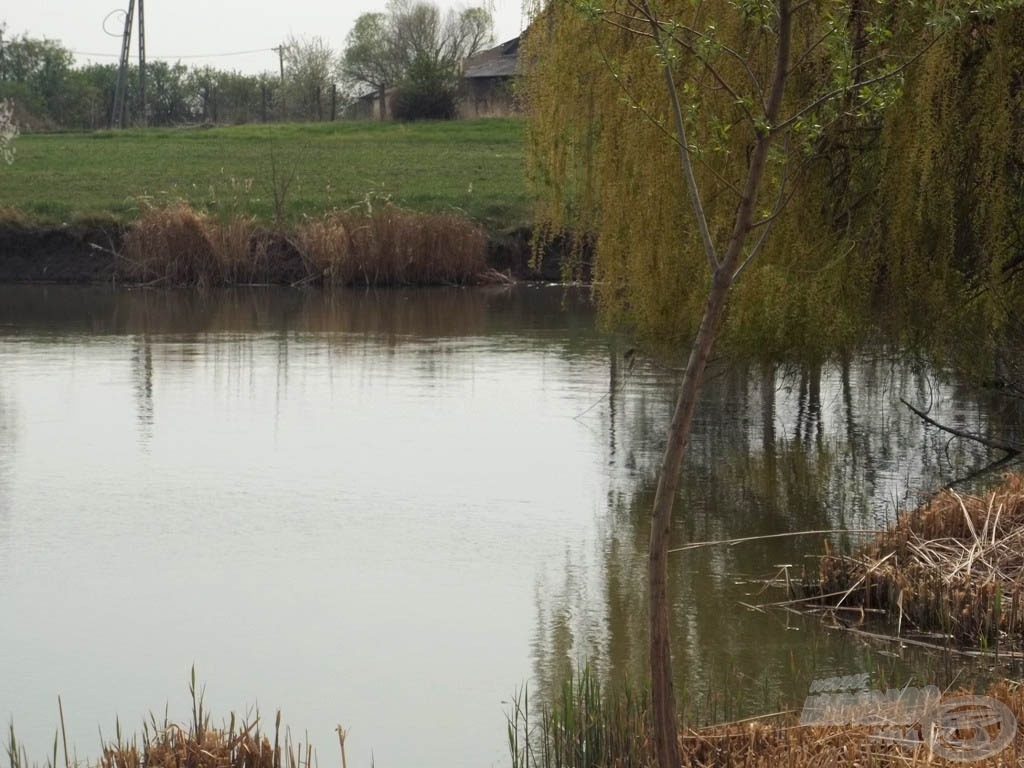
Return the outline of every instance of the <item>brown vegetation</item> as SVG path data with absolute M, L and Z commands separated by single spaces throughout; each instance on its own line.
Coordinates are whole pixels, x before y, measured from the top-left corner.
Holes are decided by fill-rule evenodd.
M 900 734 L 908 739 L 901 744 L 881 737 L 887 729 L 872 725 L 802 726 L 798 710 L 702 728 L 683 728 L 676 738 L 682 766 L 712 768 L 827 768 L 835 766 L 861 766 L 867 768 L 953 765 L 924 743 L 934 737 L 937 749 L 962 759 L 975 756 L 971 764 L 985 768 L 1020 766 L 1024 739 L 1019 731 L 999 753 L 988 756 L 984 748 L 988 743 L 974 727 L 979 721 L 964 720 L 960 730 L 951 730 L 951 719 L 943 718 L 942 707 L 958 694 L 950 693 L 940 706 L 937 732 L 931 732 L 932 715 L 921 718 L 927 721 L 908 725 Z M 587 668 L 555 690 L 552 701 L 531 712 L 525 694 L 514 698 L 508 718 L 508 739 L 513 768 L 637 768 L 654 764 L 655 757 L 649 697 L 646 691 L 602 686 L 594 672 Z M 989 695 L 1006 706 L 1019 723 L 1024 715 L 1024 687 L 1003 682 L 990 689 Z M 981 725 L 989 737 L 1002 743 L 1012 733 L 995 722 Z
M 479 280 L 485 269 L 486 236 L 464 217 L 454 214 L 420 214 L 386 204 L 366 210 L 330 214 L 322 219 L 309 220 L 298 228 L 297 243 L 310 273 L 329 285 L 460 284 Z
M 821 560 L 819 590 L 832 603 L 884 610 L 895 623 L 898 635 L 909 629 L 927 633 L 941 633 L 941 640 L 979 645 L 983 648 L 1004 646 L 1021 647 L 1024 634 L 1024 475 L 1008 475 L 1000 486 L 984 496 L 969 496 L 946 489 L 918 509 L 901 516 L 896 524 L 852 557 L 830 554 Z
M 314 768 L 315 756 L 311 744 L 294 744 L 287 727 L 282 734 L 280 710 L 275 719 L 272 744 L 269 736 L 261 731 L 259 713 L 240 721 L 231 713 L 229 722 L 219 728 L 211 726 L 209 712 L 205 709 L 202 692 L 197 689 L 195 671 L 193 667 L 190 688 L 192 712 L 191 722 L 184 724 L 172 723 L 167 718 L 161 723 L 151 714 L 148 722 L 144 720 L 142 734 L 124 738 L 118 721 L 115 740 L 101 743 L 102 753 L 98 761 L 81 761 L 69 755 L 62 705 L 60 701 L 60 727 L 53 743 L 53 753 L 46 759 L 45 768 L 58 768 L 62 756 L 64 768 Z M 22 744 L 18 744 L 13 723 L 9 727 L 6 751 L 11 768 L 35 768 Z M 340 743 L 342 768 L 346 768 L 345 747 L 345 732 L 339 724 L 337 729 Z M 62 742 L 63 754 L 59 754 L 58 747 Z
M 389 204 L 329 214 L 320 219 L 307 219 L 292 236 L 261 228 L 252 219 L 240 218 L 225 223 L 209 218 L 183 205 L 149 210 L 127 230 L 118 253 L 120 280 L 151 285 L 179 285 L 205 287 L 236 284 L 281 282 L 335 286 L 433 285 L 478 283 L 488 281 L 485 259 L 487 241 L 483 231 L 461 215 L 414 213 Z

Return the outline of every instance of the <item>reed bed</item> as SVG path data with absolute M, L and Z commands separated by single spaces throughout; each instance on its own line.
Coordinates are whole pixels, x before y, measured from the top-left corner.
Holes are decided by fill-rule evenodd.
M 80 761 L 68 751 L 62 707 L 60 726 L 55 736 L 51 755 L 46 757 L 45 768 L 314 768 L 318 760 L 310 744 L 293 741 L 290 731 L 281 727 L 281 712 L 277 713 L 272 732 L 262 731 L 258 712 L 249 718 L 239 719 L 232 713 L 227 723 L 220 727 L 213 726 L 203 704 L 202 693 L 197 693 L 194 672 L 190 689 L 192 696 L 192 716 L 190 722 L 182 724 L 169 722 L 166 716 L 161 723 L 152 715 L 143 724 L 142 733 L 125 737 L 117 723 L 114 740 L 102 741 L 100 759 Z M 17 741 L 14 725 L 10 724 L 6 751 L 10 768 L 37 768 L 38 764 L 31 762 L 25 748 Z M 342 768 L 347 768 L 344 743 L 345 731 L 338 726 Z
M 897 635 L 918 631 L 940 641 L 979 646 L 983 650 L 995 648 L 1018 649 L 1024 644 L 1024 475 L 1007 475 L 999 487 L 982 496 L 970 496 L 946 489 L 920 507 L 899 517 L 897 523 L 851 557 L 828 552 L 820 563 L 820 582 L 813 587 L 827 605 L 882 610 L 894 624 Z
M 531 712 L 525 691 L 514 697 L 508 714 L 508 742 L 513 768 L 637 768 L 656 765 L 646 691 L 627 688 L 603 688 L 594 672 L 587 670 L 567 681 L 550 702 Z M 831 766 L 938 766 L 954 764 L 933 754 L 926 744 L 902 745 L 873 738 L 879 732 L 866 726 L 828 727 L 800 726 L 799 712 L 793 711 L 697 729 L 685 728 L 678 734 L 682 766 L 705 768 L 825 768 Z M 982 768 L 1019 766 L 1024 752 L 1024 739 L 1019 731 L 1013 741 L 1000 753 L 971 763 Z M 1006 704 L 1019 722 L 1024 715 L 1024 690 L 1000 682 L 988 694 Z
M 327 285 L 462 284 L 478 281 L 485 272 L 486 237 L 483 232 L 464 217 L 456 214 L 420 214 L 389 205 L 367 206 L 345 212 L 337 212 L 300 225 L 296 239 L 310 275 Z
M 432 214 L 413 212 L 390 204 L 362 206 L 304 221 L 290 234 L 259 227 L 254 219 L 241 217 L 225 222 L 201 214 L 185 204 L 148 209 L 126 232 L 118 256 L 120 279 L 136 284 L 205 287 L 259 283 L 336 286 L 462 285 L 494 281 L 485 264 L 486 237 L 481 229 L 459 213 Z

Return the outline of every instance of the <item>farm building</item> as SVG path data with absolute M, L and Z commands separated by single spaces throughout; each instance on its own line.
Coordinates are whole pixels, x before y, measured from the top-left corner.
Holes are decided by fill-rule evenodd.
M 520 38 L 516 37 L 493 48 L 475 55 L 465 61 L 463 71 L 463 91 L 460 107 L 460 117 L 498 116 L 512 114 L 518 111 L 515 102 L 513 90 L 515 79 L 520 71 L 518 58 Z

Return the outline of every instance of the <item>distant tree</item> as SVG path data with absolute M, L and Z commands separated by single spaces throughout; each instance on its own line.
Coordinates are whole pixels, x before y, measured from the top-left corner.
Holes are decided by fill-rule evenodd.
M 386 91 L 397 83 L 403 72 L 403 63 L 392 34 L 387 13 L 365 13 L 358 17 L 346 40 L 346 46 L 340 62 L 339 71 L 343 78 L 352 82 L 372 88 L 378 92 L 381 106 L 381 120 L 386 118 Z
M 442 65 L 458 68 L 465 59 L 477 52 L 492 40 L 493 20 L 490 13 L 483 7 L 468 8 L 458 11 L 451 9 L 443 14 L 436 4 L 419 0 L 390 0 L 389 4 L 392 32 L 403 62 L 407 68 L 415 61 L 426 61 L 436 66 Z
M 68 118 L 62 127 L 98 129 L 108 126 L 112 111 L 117 78 L 117 64 L 91 64 L 72 70 L 69 77 L 69 88 L 75 92 L 75 111 Z M 126 102 L 129 117 L 131 117 L 137 104 L 137 73 L 130 70 L 127 82 L 128 89 Z
M 385 90 L 393 86 L 400 87 L 395 102 L 402 101 L 404 119 L 433 116 L 439 111 L 453 117 L 462 62 L 492 40 L 493 19 L 483 6 L 442 13 L 435 4 L 418 0 L 390 0 L 387 13 L 363 14 L 348 36 L 340 72 L 349 80 L 375 89 L 380 94 L 381 118 L 386 116 Z M 431 114 L 409 114 L 405 109 L 417 105 L 428 107 Z
M 189 73 L 188 84 L 189 90 L 195 100 L 194 111 L 198 119 L 205 122 L 216 123 L 219 118 L 219 72 L 212 67 L 207 66 L 194 69 Z
M 163 61 L 154 61 L 147 64 L 147 104 L 149 113 L 148 122 L 153 125 L 165 126 L 190 122 L 193 118 L 188 87 L 188 68 L 179 62 L 172 65 Z
M 335 84 L 335 74 L 338 68 L 336 54 L 324 38 L 316 36 L 299 38 L 289 37 L 284 50 L 286 99 L 292 114 L 300 118 L 322 120 L 329 105 L 331 87 Z
M 68 105 L 68 95 L 64 87 L 66 79 L 73 63 L 73 57 L 70 51 L 57 41 L 43 38 L 31 38 L 23 34 L 4 42 L 0 72 L 0 96 L 18 96 L 22 107 L 45 122 L 61 124 Z

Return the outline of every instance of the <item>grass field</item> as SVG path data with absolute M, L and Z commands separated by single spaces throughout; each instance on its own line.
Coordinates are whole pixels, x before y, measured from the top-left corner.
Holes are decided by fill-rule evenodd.
M 510 118 L 413 124 L 366 122 L 243 126 L 203 129 L 152 129 L 111 132 L 22 135 L 16 142 L 17 153 L 14 165 L 0 167 L 0 207 L 12 207 L 38 223 L 52 223 L 94 218 L 134 219 L 148 203 L 161 204 L 184 200 L 198 210 L 226 218 L 249 214 L 269 223 L 277 217 L 273 191 L 287 186 L 281 217 L 289 224 L 335 209 L 346 209 L 368 199 L 386 197 L 398 205 L 425 212 L 460 210 L 491 232 L 528 222 L 530 211 L 523 171 L 522 120 Z

